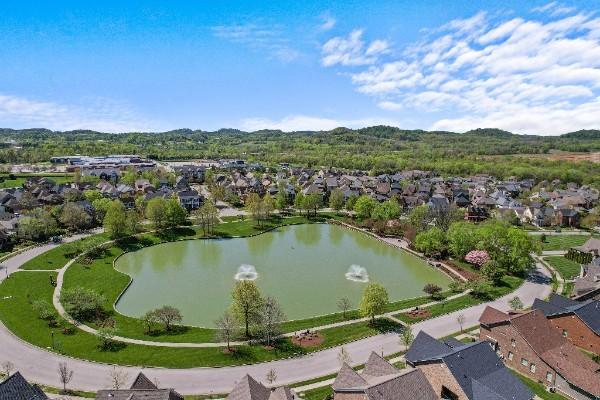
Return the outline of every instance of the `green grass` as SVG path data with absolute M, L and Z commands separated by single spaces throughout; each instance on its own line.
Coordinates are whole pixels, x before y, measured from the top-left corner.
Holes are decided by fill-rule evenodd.
M 542 250 L 544 251 L 567 250 L 574 246 L 579 246 L 585 243 L 591 236 L 589 235 L 547 235 L 544 242 L 542 242 Z M 533 237 L 540 240 L 542 235 L 537 235 Z
M 321 387 L 317 388 L 303 392 L 303 396 L 302 398 L 309 400 L 322 400 L 329 396 L 333 396 L 333 390 L 331 386 L 331 385 Z
M 566 400 L 567 398 L 557 393 L 551 393 L 547 391 L 544 385 L 534 381 L 516 372 L 511 370 L 511 372 L 519 378 L 534 394 L 538 396 L 544 400 Z
M 221 366 L 246 364 L 285 358 L 304 354 L 344 343 L 350 340 L 356 340 L 398 327 L 389 321 L 380 319 L 374 327 L 364 323 L 357 323 L 338 328 L 328 329 L 321 331 L 325 339 L 323 344 L 306 350 L 293 345 L 289 340 L 281 340 L 274 349 L 269 350 L 260 345 L 247 345 L 236 347 L 234 354 L 224 354 L 222 348 L 174 348 L 117 343 L 113 350 L 100 350 L 99 339 L 95 336 L 77 329 L 71 334 L 63 334 L 60 328 L 51 328 L 47 322 L 39 319 L 31 304 L 36 300 L 44 300 L 51 303 L 53 288 L 50 284 L 49 277 L 56 277 L 56 272 L 20 272 L 13 275 L 0 285 L 0 318 L 13 333 L 34 345 L 81 359 L 126 365 L 151 366 L 174 368 L 185 368 L 207 366 Z M 52 348 L 52 333 L 54 333 L 54 348 Z M 56 313 L 54 318 L 61 319 Z
M 574 283 L 572 282 L 566 282 L 563 287 L 563 290 L 562 295 L 568 297 L 570 296 L 572 292 L 574 287 Z
M 69 252 L 77 249 L 77 253 L 88 250 L 102 243 L 106 242 L 109 238 L 107 234 L 97 234 L 69 243 L 62 244 L 24 263 L 20 268 L 27 270 L 45 270 L 60 269 L 73 258 Z
M 73 180 L 73 174 L 53 174 L 13 174 L 16 179 L 8 179 L 9 174 L 0 174 L 5 180 L 2 182 L 0 182 L 0 188 L 21 187 L 26 180 L 30 177 L 46 177 L 53 180 L 58 184 L 72 182 Z
M 580 275 L 580 264 L 574 261 L 568 259 L 563 256 L 550 256 L 544 258 L 551 266 L 555 268 L 562 278 L 568 280 L 573 279 Z
M 513 291 L 523 283 L 523 278 L 511 276 L 506 276 L 502 278 L 502 284 L 497 286 L 492 287 L 486 298 L 478 298 L 470 294 L 462 296 L 424 308 L 429 311 L 429 315 L 425 316 L 413 317 L 407 314 L 403 313 L 394 314 L 393 316 L 407 323 L 414 323 L 456 311 L 482 303 L 505 295 Z

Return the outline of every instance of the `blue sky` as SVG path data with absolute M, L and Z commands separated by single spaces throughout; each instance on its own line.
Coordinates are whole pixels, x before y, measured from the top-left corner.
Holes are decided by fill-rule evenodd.
M 115 132 L 135 130 L 158 131 L 179 128 L 211 130 L 226 127 L 245 129 L 277 128 L 285 130 L 328 129 L 338 126 L 359 127 L 385 123 L 405 128 L 465 130 L 480 127 L 498 127 L 518 133 L 558 134 L 577 129 L 600 128 L 600 19 L 595 1 L 564 2 L 482 1 L 275 1 L 271 2 L 219 1 L 120 2 L 116 1 L 6 1 L 0 3 L 0 127 L 45 127 L 58 130 L 87 128 Z

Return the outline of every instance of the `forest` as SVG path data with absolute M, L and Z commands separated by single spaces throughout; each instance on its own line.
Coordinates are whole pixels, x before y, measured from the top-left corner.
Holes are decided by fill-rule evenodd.
M 600 163 L 555 161 L 540 158 L 529 158 L 525 155 L 546 154 L 553 151 L 580 152 L 588 153 L 600 151 L 600 130 L 577 131 L 559 136 L 519 135 L 497 129 L 477 129 L 463 133 L 401 129 L 387 126 L 374 126 L 360 129 L 337 128 L 329 131 L 284 132 L 277 130 L 263 130 L 249 133 L 233 129 L 223 129 L 213 132 L 185 129 L 152 133 L 133 132 L 116 134 L 84 130 L 60 132 L 43 129 L 0 129 L 0 163 L 45 162 L 52 156 L 80 154 L 91 155 L 122 154 L 136 154 L 158 160 L 182 160 L 195 158 L 237 158 L 271 164 L 284 162 L 303 167 L 330 167 L 353 170 L 366 170 L 373 174 L 387 173 L 405 169 L 431 170 L 442 175 L 463 175 L 485 173 L 502 178 L 513 176 L 521 178 L 556 179 L 600 186 Z

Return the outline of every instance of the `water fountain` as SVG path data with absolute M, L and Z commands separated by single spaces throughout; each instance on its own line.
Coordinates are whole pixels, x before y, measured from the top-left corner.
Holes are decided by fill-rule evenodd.
M 359 265 L 354 264 L 349 267 L 347 272 L 345 273 L 346 279 L 356 282 L 364 283 L 369 282 L 369 277 L 366 268 L 362 267 Z
M 244 280 L 255 280 L 258 278 L 258 274 L 254 266 L 252 265 L 247 264 L 243 264 L 241 265 L 240 265 L 237 272 L 234 277 L 234 279 L 239 281 Z

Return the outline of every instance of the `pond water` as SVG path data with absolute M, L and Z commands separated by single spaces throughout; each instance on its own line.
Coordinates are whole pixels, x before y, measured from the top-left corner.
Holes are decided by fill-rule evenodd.
M 423 295 L 422 289 L 426 283 L 434 283 L 446 289 L 450 280 L 447 276 L 431 267 L 424 261 L 406 252 L 379 241 L 365 234 L 331 224 L 308 224 L 284 227 L 250 238 L 194 240 L 161 244 L 123 255 L 116 261 L 116 269 L 133 277 L 133 282 L 116 305 L 117 311 L 136 318 L 151 309 L 168 304 L 181 309 L 185 324 L 212 327 L 215 321 L 230 305 L 232 288 L 237 279 L 253 279 L 265 295 L 273 296 L 279 301 L 288 319 L 299 319 L 337 312 L 337 301 L 343 297 L 349 298 L 354 307 L 358 307 L 363 289 L 368 282 L 376 282 L 385 286 L 392 301 Z

